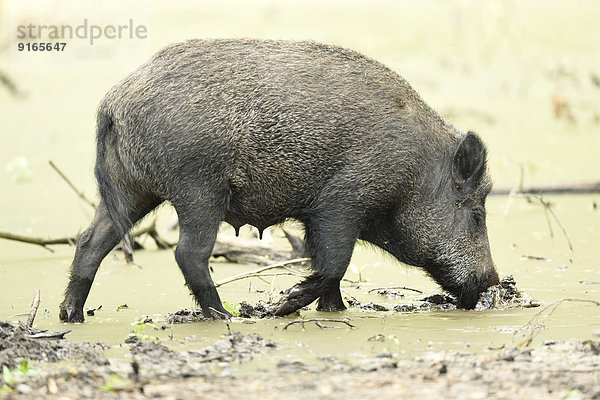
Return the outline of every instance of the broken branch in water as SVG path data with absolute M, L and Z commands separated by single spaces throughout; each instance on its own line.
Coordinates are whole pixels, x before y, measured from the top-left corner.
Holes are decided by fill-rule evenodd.
M 548 310 L 549 310 L 546 316 L 547 317 L 551 316 L 557 308 L 560 305 L 566 302 L 577 302 L 590 303 L 600 307 L 600 302 L 592 299 L 567 298 L 563 298 L 548 304 L 539 310 L 520 330 L 530 329 L 529 336 L 522 342 L 516 346 L 521 348 L 529 346 L 532 342 L 534 338 L 540 330 L 535 325 L 543 314 Z
M 66 244 L 71 245 L 76 242 L 76 237 L 68 237 L 49 239 L 42 238 L 36 237 L 32 237 L 23 235 L 10 233 L 11 232 L 0 231 L 0 238 L 10 240 L 37 245 L 42 247 L 51 252 L 54 250 L 46 246 L 51 245 Z
M 550 236 L 553 237 L 554 236 L 552 228 L 551 221 L 549 216 L 551 216 L 560 228 L 567 242 L 570 251 L 572 252 L 573 248 L 572 243 L 566 230 L 558 217 L 552 209 L 552 204 L 547 201 L 540 195 L 532 195 L 524 194 L 518 191 L 510 193 L 505 210 L 505 217 L 508 213 L 513 198 L 524 198 L 527 202 L 532 203 L 537 202 L 544 207 L 544 211 L 550 232 Z
M 225 235 L 218 235 L 216 242 L 212 251 L 212 257 L 225 257 L 229 262 L 242 263 L 253 263 L 261 265 L 271 265 L 277 262 L 304 257 L 305 253 L 304 242 L 299 238 L 284 230 L 283 231 L 291 246 L 291 250 L 288 246 L 281 246 L 274 243 L 267 243 L 263 241 L 253 240 L 246 240 Z
M 266 271 L 278 268 L 283 268 L 289 265 L 310 261 L 310 258 L 298 258 L 282 262 L 263 267 L 244 273 L 240 274 L 215 282 L 215 287 L 218 287 L 228 283 L 243 279 L 254 277 L 272 276 L 275 274 L 262 274 Z M 286 272 L 281 272 L 276 275 L 291 275 L 304 276 L 304 275 L 294 271 L 290 271 Z
M 559 226 L 563 234 L 567 241 L 570 251 L 573 251 L 573 247 L 569 237 L 565 229 L 560 220 L 556 215 L 552 209 L 550 203 L 544 200 L 545 199 L 541 196 L 532 196 L 535 198 L 537 197 L 537 199 L 544 207 L 545 211 L 551 215 Z
M 310 322 L 315 323 L 318 327 L 322 329 L 329 328 L 336 328 L 336 327 L 322 324 L 324 323 L 322 322 L 341 323 L 345 324 L 351 328 L 355 328 L 355 326 L 350 323 L 348 318 L 339 319 L 317 318 L 310 319 L 301 319 L 292 321 L 286 324 L 282 329 L 285 331 L 290 326 L 296 324 L 301 324 L 303 329 L 305 328 L 304 324 Z
M 271 265 L 276 262 L 289 260 L 304 256 L 305 249 L 303 240 L 283 229 L 284 233 L 291 247 L 278 246 L 274 244 L 230 238 L 226 236 L 219 236 L 216 241 L 212 252 L 213 257 L 225 257 L 229 262 L 246 263 L 255 263 L 261 265 Z M 48 245 L 65 244 L 71 245 L 76 243 L 76 237 L 72 237 L 53 239 L 47 239 L 16 234 L 0 231 L 0 238 L 38 245 L 52 252 Z M 161 237 L 156 228 L 156 215 L 148 226 L 135 229 L 132 234 L 134 239 L 146 234 L 150 236 L 159 249 L 167 249 L 173 247 L 177 243 L 170 243 Z M 78 197 L 94 209 L 98 206 L 86 197 L 82 190 L 78 189 L 62 170 L 58 168 L 54 162 L 50 160 L 49 164 L 54 170 L 67 184 Z M 126 238 L 119 244 L 125 255 L 125 260 L 129 263 L 133 262 L 132 246 Z M 293 273 L 288 271 L 287 275 Z
M 71 330 L 69 329 L 65 329 L 67 330 L 63 330 L 54 332 L 42 332 L 31 334 L 26 334 L 25 336 L 30 339 L 64 339 L 65 335 L 71 332 Z
M 413 291 L 422 295 L 423 291 L 416 289 L 408 287 L 402 286 L 394 286 L 392 287 L 381 287 L 372 289 L 367 292 L 370 293 L 374 291 L 383 290 L 390 290 L 394 289 L 401 290 L 406 290 Z
M 28 319 L 26 323 L 27 330 L 28 329 L 29 329 L 33 326 L 33 322 L 37 313 L 37 311 L 39 307 L 40 299 L 40 291 L 38 288 L 35 293 L 31 308 Z
M 77 242 L 77 237 L 45 238 L 36 237 L 17 234 L 4 231 L 0 231 L 0 239 L 11 240 L 40 246 L 51 252 L 54 252 L 48 245 L 73 245 Z M 160 237 L 156 229 L 156 218 L 154 218 L 150 225 L 147 226 L 134 231 L 132 236 L 137 237 L 147 234 L 153 239 L 159 248 L 164 249 L 174 246 Z

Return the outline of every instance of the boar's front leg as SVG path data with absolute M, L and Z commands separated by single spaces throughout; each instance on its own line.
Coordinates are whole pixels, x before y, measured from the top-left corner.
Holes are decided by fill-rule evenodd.
M 306 243 L 308 252 L 312 259 L 312 265 L 313 273 L 302 282 L 286 291 L 283 298 L 275 306 L 275 315 L 282 316 L 289 314 L 311 303 L 319 297 L 318 310 L 325 311 L 338 311 L 346 309 L 341 296 L 339 284 L 345 273 L 353 252 L 354 246 L 358 236 L 358 231 L 355 220 L 346 216 L 338 216 L 328 217 L 321 215 L 314 215 L 306 225 Z

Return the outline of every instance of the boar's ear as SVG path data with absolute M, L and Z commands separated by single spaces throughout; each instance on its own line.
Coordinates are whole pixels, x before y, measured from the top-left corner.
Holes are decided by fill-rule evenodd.
M 462 187 L 466 182 L 474 184 L 478 183 L 486 168 L 486 148 L 477 135 L 472 132 L 469 132 L 460 142 L 454 156 L 452 171 L 454 180 L 458 187 Z

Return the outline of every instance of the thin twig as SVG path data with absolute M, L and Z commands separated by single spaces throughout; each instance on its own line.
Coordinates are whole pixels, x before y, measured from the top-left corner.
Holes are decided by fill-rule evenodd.
M 9 91 L 13 96 L 18 96 L 22 94 L 20 90 L 19 90 L 17 86 L 11 78 L 1 70 L 0 71 L 0 83 L 4 85 Z
M 549 204 L 540 196 L 539 199 L 542 203 L 544 206 L 552 216 L 559 226 L 563 233 L 567 241 L 570 251 L 573 251 L 573 247 L 569 237 L 565 229 L 560 220 L 556 215 Z
M 387 290 L 396 289 L 413 291 L 422 295 L 423 291 L 416 289 L 408 287 L 402 286 L 395 286 L 393 287 L 381 287 L 372 289 L 367 292 L 370 293 L 374 291 L 383 290 Z
M 34 298 L 32 303 L 31 308 L 28 319 L 27 318 L 26 326 L 28 330 L 33 326 L 33 323 L 39 307 L 40 301 L 40 291 L 38 288 L 35 292 Z
M 547 317 L 551 316 L 559 305 L 568 302 L 579 302 L 590 303 L 600 307 L 600 302 L 592 299 L 566 298 L 562 298 L 548 304 L 539 310 L 520 330 L 525 330 L 523 329 L 530 328 L 530 332 L 529 336 L 522 342 L 517 347 L 526 347 L 530 345 L 539 330 L 535 329 L 535 325 L 544 312 L 549 311 L 546 316 Z
M 324 325 L 321 323 L 326 322 L 341 323 L 345 324 L 351 328 L 355 328 L 355 326 L 350 323 L 348 318 L 340 319 L 315 318 L 314 318 L 310 319 L 300 319 L 292 321 L 286 324 L 283 328 L 283 330 L 287 330 L 288 327 L 295 324 L 301 324 L 304 329 L 304 323 L 312 322 L 320 328 L 322 329 L 327 328 L 335 328 L 332 326 Z
M 553 233 L 550 221 L 549 214 L 559 226 L 567 242 L 570 251 L 572 252 L 573 248 L 572 243 L 568 235 L 566 230 L 560 220 L 557 216 L 552 209 L 552 205 L 547 201 L 540 195 L 528 195 L 520 193 L 515 194 L 510 196 L 524 198 L 529 202 L 538 201 L 544 208 L 546 218 L 549 228 L 550 232 L 550 236 L 553 237 Z
M 249 272 L 236 275 L 216 282 L 214 287 L 218 287 L 231 282 L 251 277 L 262 276 L 274 276 L 271 274 L 260 274 L 263 272 L 273 269 L 280 268 L 284 267 L 288 265 L 300 263 L 305 262 L 310 260 L 310 258 L 298 258 L 262 267 Z M 293 273 L 302 276 L 300 273 L 295 272 Z M 287 273 L 279 273 L 280 276 Z M 288 272 L 287 274 L 292 274 Z
M 533 260 L 540 261 L 552 262 L 553 260 L 554 259 L 547 257 L 543 256 L 529 255 L 525 255 L 525 254 L 520 257 L 523 259 Z
M 349 297 L 356 301 L 358 301 L 358 299 L 345 290 L 344 289 L 340 289 L 340 291 Z
M 54 164 L 52 160 L 48 160 L 50 165 L 69 186 L 84 202 L 90 206 L 95 209 L 98 208 L 96 204 L 85 197 L 84 193 L 75 186 L 58 167 Z

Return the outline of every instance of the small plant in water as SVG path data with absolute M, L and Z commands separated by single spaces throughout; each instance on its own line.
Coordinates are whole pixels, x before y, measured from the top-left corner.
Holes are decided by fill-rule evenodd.
M 25 380 L 26 377 L 35 376 L 40 374 L 39 370 L 32 368 L 33 362 L 24 359 L 17 367 L 11 370 L 5 365 L 3 365 L 2 370 L 2 378 L 4 385 L 0 387 L 0 391 L 10 391 L 19 383 Z
M 230 314 L 234 316 L 238 316 L 240 315 L 239 308 L 239 304 L 237 304 L 237 303 L 233 305 L 230 303 L 226 301 L 224 301 L 222 302 L 224 309 L 230 313 Z
M 144 333 L 146 326 L 155 327 L 152 323 L 149 322 L 144 318 L 137 320 L 131 324 L 133 327 L 133 332 L 129 333 L 129 337 L 134 337 L 139 340 L 150 341 L 154 343 L 158 343 L 160 341 L 157 337 L 149 335 Z
M 358 281 L 361 282 L 368 282 L 368 279 L 363 277 L 362 275 L 363 271 L 367 268 L 367 265 L 358 266 L 354 264 L 350 264 L 349 269 L 354 273 L 358 275 Z

